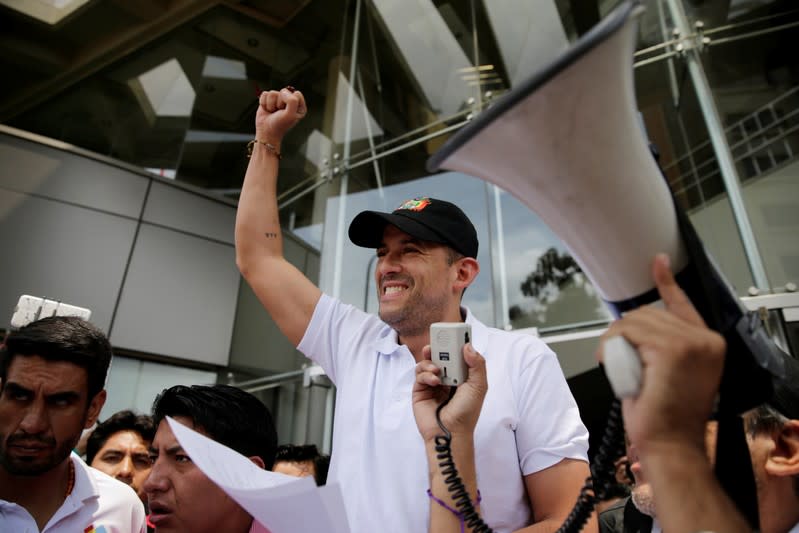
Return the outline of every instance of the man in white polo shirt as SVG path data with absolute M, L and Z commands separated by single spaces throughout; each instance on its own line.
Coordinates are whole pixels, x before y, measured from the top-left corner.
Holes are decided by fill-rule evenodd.
M 280 142 L 287 131 L 307 113 L 302 94 L 290 88 L 262 93 L 256 117 L 256 136 L 239 204 L 236 227 L 237 262 L 242 273 L 282 331 L 297 348 L 321 365 L 337 387 L 337 404 L 329 480 L 340 483 L 352 533 L 380 531 L 404 533 L 426 531 L 428 523 L 428 481 L 425 449 L 412 413 L 411 398 L 416 366 L 429 339 L 429 325 L 435 321 L 466 322 L 472 326 L 472 346 L 486 358 L 489 389 L 475 432 L 476 465 L 482 515 L 495 531 L 555 531 L 568 515 L 589 472 L 586 460 L 587 434 L 554 353 L 537 338 L 483 326 L 461 303 L 461 295 L 479 273 L 477 233 L 465 213 L 449 202 L 425 197 L 408 201 L 392 213 L 363 212 L 354 219 L 348 232 L 354 244 L 377 249 L 376 283 L 380 305 L 379 318 L 325 295 L 283 257 L 276 193 Z
M 106 392 L 103 388 L 111 357 L 111 346 L 103 333 L 86 321 L 73 317 L 50 317 L 33 322 L 10 334 L 0 352 L 0 509 L 0 531 L 56 533 L 64 532 L 143 533 L 145 529 L 144 506 L 131 487 L 87 465 L 71 451 L 80 438 L 82 430 L 94 424 L 105 401 Z

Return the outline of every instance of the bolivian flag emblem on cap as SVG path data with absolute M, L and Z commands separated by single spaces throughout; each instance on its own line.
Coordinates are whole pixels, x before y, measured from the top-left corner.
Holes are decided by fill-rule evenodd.
M 108 530 L 103 526 L 95 527 L 93 524 L 84 529 L 84 533 L 108 533 Z
M 430 199 L 426 197 L 420 197 L 405 201 L 396 210 L 402 210 L 421 211 L 431 203 Z

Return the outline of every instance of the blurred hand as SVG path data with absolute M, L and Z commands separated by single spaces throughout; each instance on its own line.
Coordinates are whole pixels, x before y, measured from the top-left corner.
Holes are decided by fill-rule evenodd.
M 642 384 L 638 396 L 623 400 L 622 406 L 626 429 L 631 442 L 644 454 L 649 446 L 660 443 L 690 443 L 704 450 L 705 423 L 709 418 L 720 382 L 726 348 L 726 344 L 722 336 L 708 328 L 686 295 L 677 284 L 670 269 L 668 257 L 661 254 L 654 259 L 652 270 L 654 281 L 666 309 L 645 306 L 630 312 L 614 323 L 602 337 L 597 357 L 602 362 L 604 340 L 611 336 L 622 335 L 637 349 L 642 363 Z
M 454 435 L 458 434 L 471 436 L 478 420 L 483 401 L 488 390 L 485 360 L 472 346 L 470 342 L 464 346 L 463 353 L 468 369 L 467 381 L 457 387 L 455 394 L 441 412 L 441 420 L 445 427 Z M 439 377 L 440 369 L 431 362 L 430 345 L 423 349 L 423 360 L 416 365 L 416 381 L 413 388 L 412 401 L 414 414 L 419 431 L 426 442 L 433 440 L 435 436 L 443 434 L 437 423 L 435 413 L 437 408 L 449 395 L 450 387 L 442 385 Z
M 282 139 L 289 130 L 307 114 L 307 109 L 304 97 L 301 92 L 288 88 L 284 88 L 279 91 L 272 90 L 262 92 L 259 98 L 259 105 L 256 115 L 255 123 L 256 129 L 256 137 L 259 141 L 271 143 L 278 149 Z

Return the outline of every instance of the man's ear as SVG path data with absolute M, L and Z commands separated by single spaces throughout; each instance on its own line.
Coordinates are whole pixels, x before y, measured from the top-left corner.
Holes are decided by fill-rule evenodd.
M 251 456 L 247 458 L 259 467 L 259 468 L 264 469 L 265 469 L 265 464 L 261 457 L 259 456 Z
M 88 429 L 95 424 L 105 403 L 107 396 L 106 390 L 103 389 L 94 396 L 91 400 L 88 407 L 84 429 Z
M 765 466 L 766 471 L 769 475 L 776 476 L 794 476 L 799 475 L 799 420 L 788 420 L 779 431 L 774 434 L 774 446 L 770 453 Z
M 458 260 L 457 264 L 455 288 L 459 289 L 461 291 L 467 288 L 472 282 L 478 274 L 480 269 L 479 264 L 476 259 L 469 257 L 463 257 Z

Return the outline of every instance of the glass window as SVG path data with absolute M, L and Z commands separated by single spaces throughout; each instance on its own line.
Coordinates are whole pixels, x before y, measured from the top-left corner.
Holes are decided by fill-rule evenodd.
M 702 22 L 709 41 L 703 61 L 714 99 L 719 112 L 734 161 L 745 207 L 764 265 L 770 286 L 779 291 L 788 283 L 799 281 L 799 239 L 799 162 L 796 157 L 799 145 L 799 58 L 792 52 L 799 37 L 799 13 L 794 2 L 776 0 L 751 2 L 709 2 L 704 6 L 686 5 L 687 15 L 694 22 Z M 712 181 L 703 188 L 706 196 L 723 193 L 723 189 Z M 707 210 L 719 210 L 719 206 L 708 206 Z
M 505 271 L 497 275 L 506 277 L 508 317 L 514 329 L 535 327 L 541 330 L 570 324 L 575 325 L 603 324 L 611 319 L 611 315 L 595 289 L 560 239 L 538 217 L 511 195 L 501 192 L 498 212 L 502 227 L 502 254 L 504 258 Z

